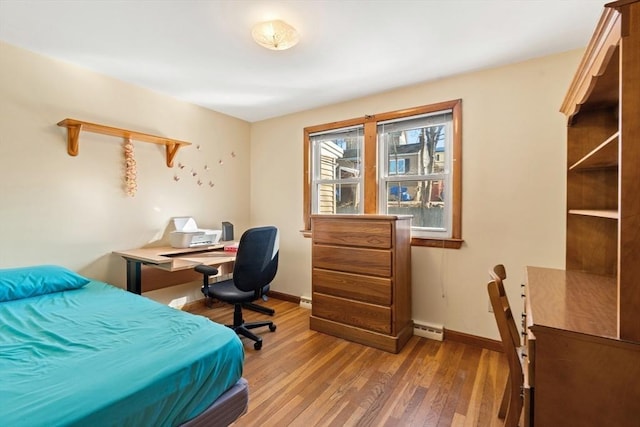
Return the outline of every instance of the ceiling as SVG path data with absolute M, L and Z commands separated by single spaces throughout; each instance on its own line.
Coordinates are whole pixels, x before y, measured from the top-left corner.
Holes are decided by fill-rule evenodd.
M 586 46 L 603 10 L 604 0 L 308 0 L 286 1 L 254 0 L 0 0 L 0 40 L 217 111 L 251 122 L 330 104 L 417 83 L 565 51 Z M 298 45 L 287 51 L 269 51 L 252 41 L 250 33 L 253 24 L 272 18 L 283 19 L 298 29 L 301 39 Z

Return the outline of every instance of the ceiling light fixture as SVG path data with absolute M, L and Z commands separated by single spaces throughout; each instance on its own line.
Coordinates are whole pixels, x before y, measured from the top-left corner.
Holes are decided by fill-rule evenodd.
M 279 20 L 273 20 L 256 24 L 252 29 L 252 37 L 259 45 L 272 50 L 285 50 L 290 48 L 297 44 L 299 40 L 299 36 L 295 28 L 283 21 Z

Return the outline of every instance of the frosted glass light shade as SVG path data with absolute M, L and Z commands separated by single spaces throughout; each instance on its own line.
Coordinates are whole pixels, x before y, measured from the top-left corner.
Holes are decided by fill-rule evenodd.
M 266 48 L 274 50 L 284 50 L 292 47 L 297 44 L 299 40 L 299 36 L 296 30 L 291 26 L 285 22 L 280 20 L 274 20 L 258 23 L 252 29 L 252 37 L 257 43 Z

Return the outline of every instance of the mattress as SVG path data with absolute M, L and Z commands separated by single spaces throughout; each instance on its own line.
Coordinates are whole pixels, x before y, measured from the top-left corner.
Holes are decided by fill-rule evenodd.
M 185 423 L 207 409 L 216 399 L 241 379 L 244 355 L 243 345 L 233 330 L 202 317 L 180 311 L 98 281 L 92 281 L 82 288 L 0 303 L 0 424 L 14 426 L 57 426 L 61 425 L 106 426 L 140 425 L 170 426 Z

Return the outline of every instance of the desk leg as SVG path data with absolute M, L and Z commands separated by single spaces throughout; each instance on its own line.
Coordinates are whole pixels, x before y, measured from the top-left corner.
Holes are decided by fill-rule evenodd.
M 137 294 L 141 294 L 141 262 L 129 259 L 126 259 L 127 290 L 128 291 Z

